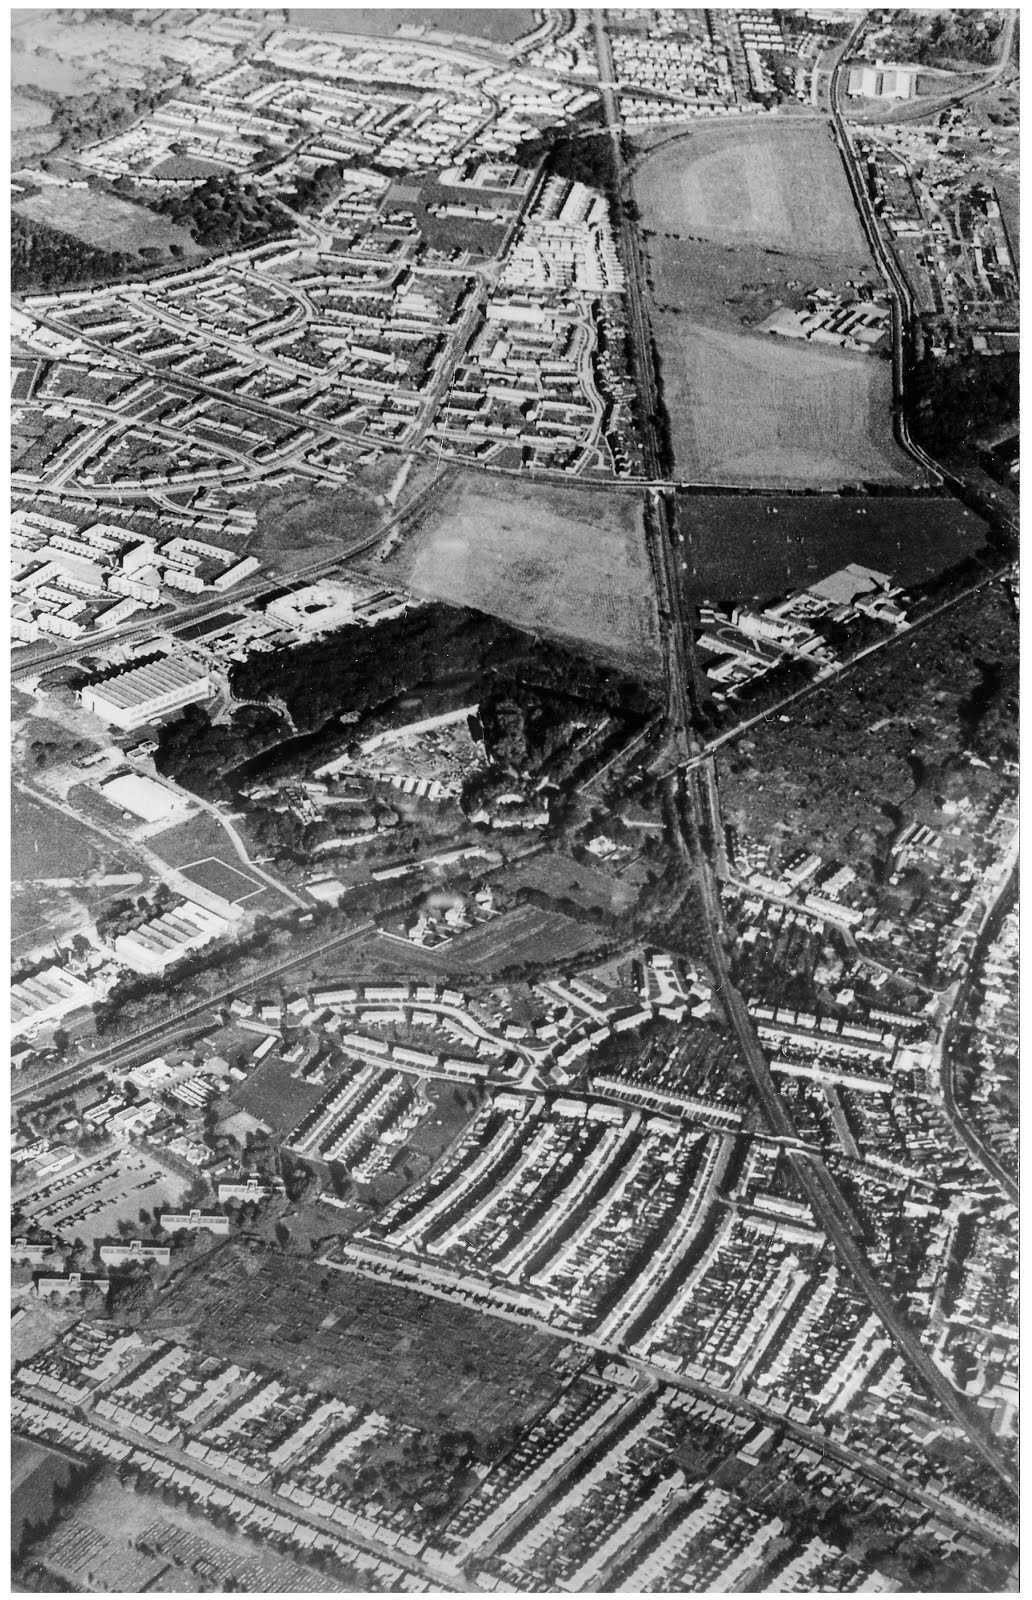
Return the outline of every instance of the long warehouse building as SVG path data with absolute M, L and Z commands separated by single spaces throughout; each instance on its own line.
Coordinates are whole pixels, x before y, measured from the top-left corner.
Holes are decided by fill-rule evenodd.
M 134 729 L 167 712 L 210 698 L 212 691 L 210 674 L 197 662 L 165 657 L 102 682 L 84 686 L 80 692 L 82 706 L 107 722 L 123 729 Z

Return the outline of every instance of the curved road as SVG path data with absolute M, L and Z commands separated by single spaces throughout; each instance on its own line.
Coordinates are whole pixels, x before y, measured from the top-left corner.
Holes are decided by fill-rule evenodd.
M 945 1111 L 952 1128 L 976 1160 L 1001 1187 L 1014 1205 L 1019 1204 L 1019 1186 L 974 1125 L 966 1119 L 957 1104 L 954 1091 L 950 1038 L 963 1011 L 972 983 L 988 944 L 995 938 L 1007 909 L 1012 890 L 1016 888 L 1018 870 L 1015 866 L 984 918 L 964 976 L 943 1027 L 937 1052 L 940 1066 L 939 1074 Z

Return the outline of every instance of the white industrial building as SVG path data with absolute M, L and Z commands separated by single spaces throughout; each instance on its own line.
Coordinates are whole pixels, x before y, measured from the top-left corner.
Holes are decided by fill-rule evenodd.
M 228 925 L 226 920 L 207 908 L 188 900 L 185 904 L 150 921 L 115 940 L 112 947 L 117 958 L 137 972 L 156 974 L 162 972 L 170 965 L 224 933 Z
M 101 682 L 87 685 L 80 690 L 80 699 L 84 708 L 111 724 L 124 729 L 135 729 L 170 711 L 210 698 L 212 691 L 210 674 L 195 661 L 163 658 Z
M 134 773 L 124 773 L 101 785 L 101 790 L 105 797 L 120 808 L 130 812 L 147 822 L 157 822 L 186 814 L 190 809 L 189 802 L 174 790 L 148 777 Z

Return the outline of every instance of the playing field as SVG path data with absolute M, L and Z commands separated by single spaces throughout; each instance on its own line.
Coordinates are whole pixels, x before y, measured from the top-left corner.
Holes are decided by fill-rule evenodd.
M 539 485 L 521 485 L 463 473 L 456 476 L 413 533 L 404 538 L 385 563 L 369 557 L 367 571 L 397 582 L 424 596 L 479 609 L 520 627 L 577 642 L 619 663 L 652 673 L 659 668 L 658 636 L 640 500 L 631 495 Z
M 704 326 L 661 314 L 653 321 L 661 353 L 661 384 L 678 475 L 688 482 L 773 487 L 803 485 L 830 488 L 863 480 L 901 484 L 922 482 L 921 475 L 895 447 L 891 431 L 891 373 L 889 365 L 869 356 L 774 340 L 768 336 Z
M 657 232 L 736 245 L 753 243 L 818 256 L 866 255 L 866 244 L 850 194 L 842 162 L 828 126 L 820 122 L 772 123 L 766 121 L 753 128 L 719 126 L 703 128 L 657 149 L 638 169 L 634 186 L 644 225 Z

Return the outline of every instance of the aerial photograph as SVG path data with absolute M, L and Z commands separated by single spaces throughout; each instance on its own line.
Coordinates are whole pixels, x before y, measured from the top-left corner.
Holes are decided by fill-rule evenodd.
M 1019 25 L 1017 9 L 194 7 L 15 8 L 11 23 L 11 1449 L 13 1593 L 998 1594 L 1018 1591 L 1018 961 Z

